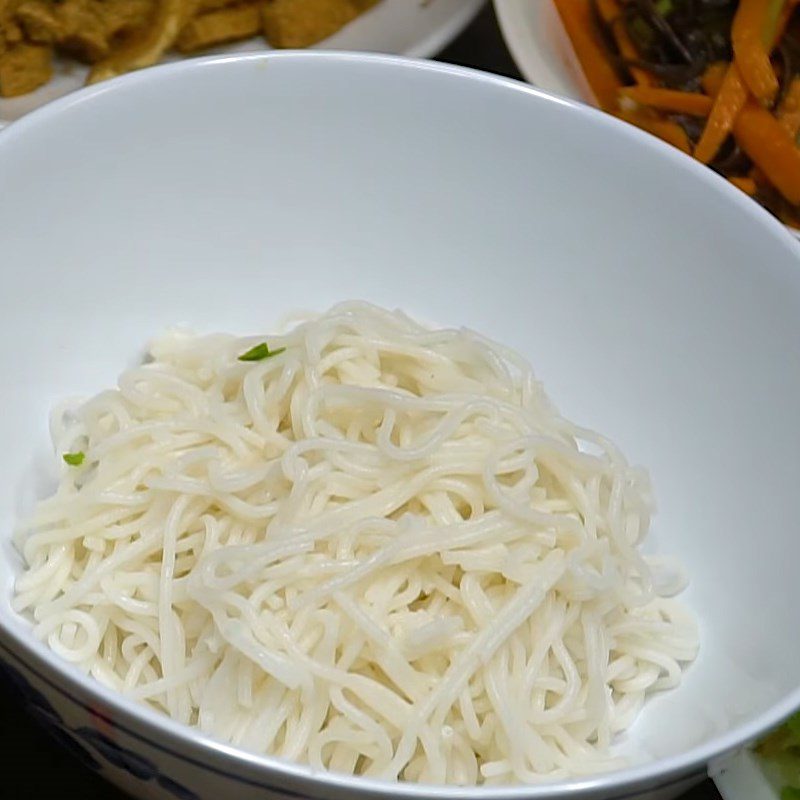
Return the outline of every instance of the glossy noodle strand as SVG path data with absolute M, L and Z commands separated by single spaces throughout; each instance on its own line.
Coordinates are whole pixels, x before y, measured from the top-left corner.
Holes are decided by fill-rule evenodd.
M 535 783 L 616 768 L 613 738 L 632 724 L 650 692 L 674 687 L 699 648 L 695 619 L 672 598 L 686 582 L 674 562 L 641 554 L 652 511 L 648 478 L 605 439 L 560 417 L 521 356 L 468 330 L 430 330 L 397 313 L 353 301 L 266 339 L 172 332 L 153 343 L 147 363 L 123 373 L 116 389 L 56 410 L 51 427 L 57 452 L 82 463 L 63 467 L 59 486 L 17 534 L 27 567 L 16 583 L 15 607 L 33 620 L 34 633 L 62 657 L 110 687 L 228 743 L 324 769 L 390 779 L 459 784 Z

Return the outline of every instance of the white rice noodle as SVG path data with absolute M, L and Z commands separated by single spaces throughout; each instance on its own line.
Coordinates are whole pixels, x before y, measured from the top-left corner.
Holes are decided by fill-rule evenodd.
M 60 485 L 18 534 L 27 567 L 16 583 L 15 608 L 32 616 L 34 633 L 62 657 L 111 687 L 232 744 L 330 770 L 384 778 L 456 784 L 534 783 L 615 768 L 620 763 L 608 753 L 615 736 L 633 723 L 649 692 L 675 687 L 699 646 L 694 619 L 671 598 L 686 583 L 673 561 L 649 561 L 638 549 L 648 530 L 651 507 L 648 481 L 606 440 L 559 417 L 522 357 L 467 330 L 427 330 L 400 313 L 348 302 L 265 341 L 278 354 L 253 363 L 237 358 L 265 339 L 171 333 L 153 344 L 151 361 L 120 376 L 118 388 L 59 408 L 51 425 L 57 452 L 85 452 L 82 466 L 65 466 Z

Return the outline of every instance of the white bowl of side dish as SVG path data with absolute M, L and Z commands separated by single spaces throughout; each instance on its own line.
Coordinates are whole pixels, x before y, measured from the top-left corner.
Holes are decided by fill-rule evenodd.
M 584 76 L 554 3 L 548 0 L 532 3 L 522 0 L 495 0 L 494 5 L 504 39 L 522 75 L 531 83 L 542 89 L 585 102 L 594 103 L 592 92 Z
M 799 707 L 796 569 L 800 554 L 793 500 L 800 477 L 800 371 L 800 274 L 796 244 L 779 223 L 712 173 L 645 134 L 589 108 L 509 80 L 439 64 L 349 53 L 289 53 L 210 58 L 155 68 L 76 93 L 33 113 L 0 133 L 0 235 L 5 273 L 0 361 L 3 368 L 2 557 L 0 561 L 0 666 L 40 721 L 79 757 L 134 796 L 165 798 L 346 797 L 507 798 L 675 798 Z M 522 351 L 564 415 L 605 433 L 651 473 L 658 505 L 651 536 L 658 548 L 681 559 L 691 580 L 684 598 L 700 621 L 700 654 L 677 689 L 650 698 L 634 725 L 613 746 L 628 765 L 614 772 L 537 785 L 460 787 L 395 783 L 326 773 L 221 743 L 105 688 L 68 665 L 31 635 L 31 624 L 9 605 L 22 562 L 10 539 L 14 525 L 52 475 L 45 419 L 51 406 L 66 396 L 96 394 L 141 357 L 142 344 L 176 322 L 203 331 L 266 332 L 287 310 L 326 307 L 347 298 L 362 298 L 446 325 L 468 325 Z
M 532 84 L 546 91 L 596 106 L 596 100 L 582 70 L 554 3 L 550 0 L 541 0 L 533 4 L 526 0 L 494 0 L 494 5 L 505 43 L 522 75 Z M 800 239 L 800 232 L 791 226 L 787 228 L 793 236 Z

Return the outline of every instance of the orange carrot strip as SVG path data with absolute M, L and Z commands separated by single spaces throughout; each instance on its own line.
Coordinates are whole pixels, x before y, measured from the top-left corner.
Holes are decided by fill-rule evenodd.
M 622 10 L 618 0 L 597 0 L 597 8 L 604 22 L 609 26 L 621 56 L 626 59 L 633 60 L 638 59 L 639 55 L 625 27 L 622 17 Z M 638 85 L 645 86 L 653 86 L 655 81 L 652 75 L 640 67 L 630 66 L 629 71 Z
M 696 147 L 694 155 L 701 162 L 707 164 L 714 158 L 722 144 L 730 133 L 737 117 L 747 100 L 748 96 L 747 88 L 742 79 L 736 63 L 731 63 L 716 96 L 714 104 L 705 127 Z
M 622 112 L 618 117 L 658 137 L 686 153 L 691 155 L 691 144 L 688 136 L 682 127 L 673 121 L 647 116 L 641 113 L 633 112 Z
M 621 85 L 620 81 L 608 57 L 607 51 L 596 28 L 592 14 L 591 5 L 587 0 L 555 0 L 555 4 L 586 78 L 601 108 L 607 111 L 615 111 L 617 107 L 617 92 Z
M 770 61 L 771 42 L 774 35 L 773 31 L 767 31 L 770 8 L 773 0 L 740 0 L 732 25 L 731 37 L 735 60 L 744 81 L 755 97 L 764 105 L 769 105 L 774 99 L 780 87 Z
M 769 29 L 764 32 L 762 41 L 766 44 L 770 53 L 782 39 L 796 6 L 800 0 L 782 0 L 782 6 L 778 15 L 774 30 Z M 767 28 L 772 24 L 771 20 L 768 20 Z
M 800 77 L 795 76 L 791 82 L 785 96 L 781 102 L 777 112 L 777 118 L 786 131 L 796 141 L 800 128 Z
M 793 138 L 772 114 L 750 100 L 737 117 L 734 127 L 734 134 L 739 145 L 781 194 L 794 205 L 800 204 L 800 149 L 796 146 Z
M 722 85 L 724 78 L 729 66 L 728 62 L 720 61 L 711 64 L 707 67 L 701 79 L 702 88 L 709 97 L 716 97 Z
M 800 77 L 795 76 L 792 81 L 777 111 L 777 118 L 782 126 L 797 144 L 800 131 Z M 756 186 L 765 182 L 765 177 L 762 171 L 756 165 L 749 170 L 749 178 L 753 180 Z M 798 227 L 796 224 L 782 220 L 788 224 Z M 795 0 L 792 0 L 791 6 L 795 5 Z
M 780 104 L 776 115 L 779 122 L 796 144 L 798 143 L 798 133 L 800 133 L 800 77 L 795 76 L 792 80 L 786 93 Z M 754 165 L 749 171 L 749 176 L 756 186 L 765 182 L 764 172 Z M 798 227 L 796 220 L 789 220 L 781 216 L 783 222 L 794 227 Z
M 695 157 L 703 163 L 710 163 L 726 138 L 732 130 L 735 119 L 747 100 L 747 87 L 735 61 L 730 64 L 723 80 L 715 96 L 715 103 L 695 151 Z M 767 41 L 769 53 L 783 35 L 798 1 L 789 0 L 784 3 L 773 30 L 761 30 L 762 42 Z M 766 25 L 772 24 L 767 18 Z M 706 72 L 709 78 L 714 76 Z
M 710 97 L 698 93 L 643 86 L 623 87 L 620 91 L 620 95 L 628 98 L 641 105 L 670 112 L 699 116 L 708 116 L 714 103 Z
M 732 184 L 750 196 L 754 196 L 757 190 L 756 181 L 751 177 L 732 177 L 727 180 Z

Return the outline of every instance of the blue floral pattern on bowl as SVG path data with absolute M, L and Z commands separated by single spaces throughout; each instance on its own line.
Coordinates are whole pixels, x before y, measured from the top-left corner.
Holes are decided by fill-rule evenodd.
M 123 770 L 143 782 L 153 781 L 178 800 L 201 800 L 192 790 L 159 773 L 158 767 L 151 761 L 140 754 L 122 747 L 108 736 L 95 729 L 86 726 L 75 728 L 68 726 L 45 696 L 32 685 L 21 672 L 0 658 L 0 679 L 7 681 L 23 701 L 31 714 L 50 736 L 88 768 L 96 772 L 101 772 L 104 764 Z

